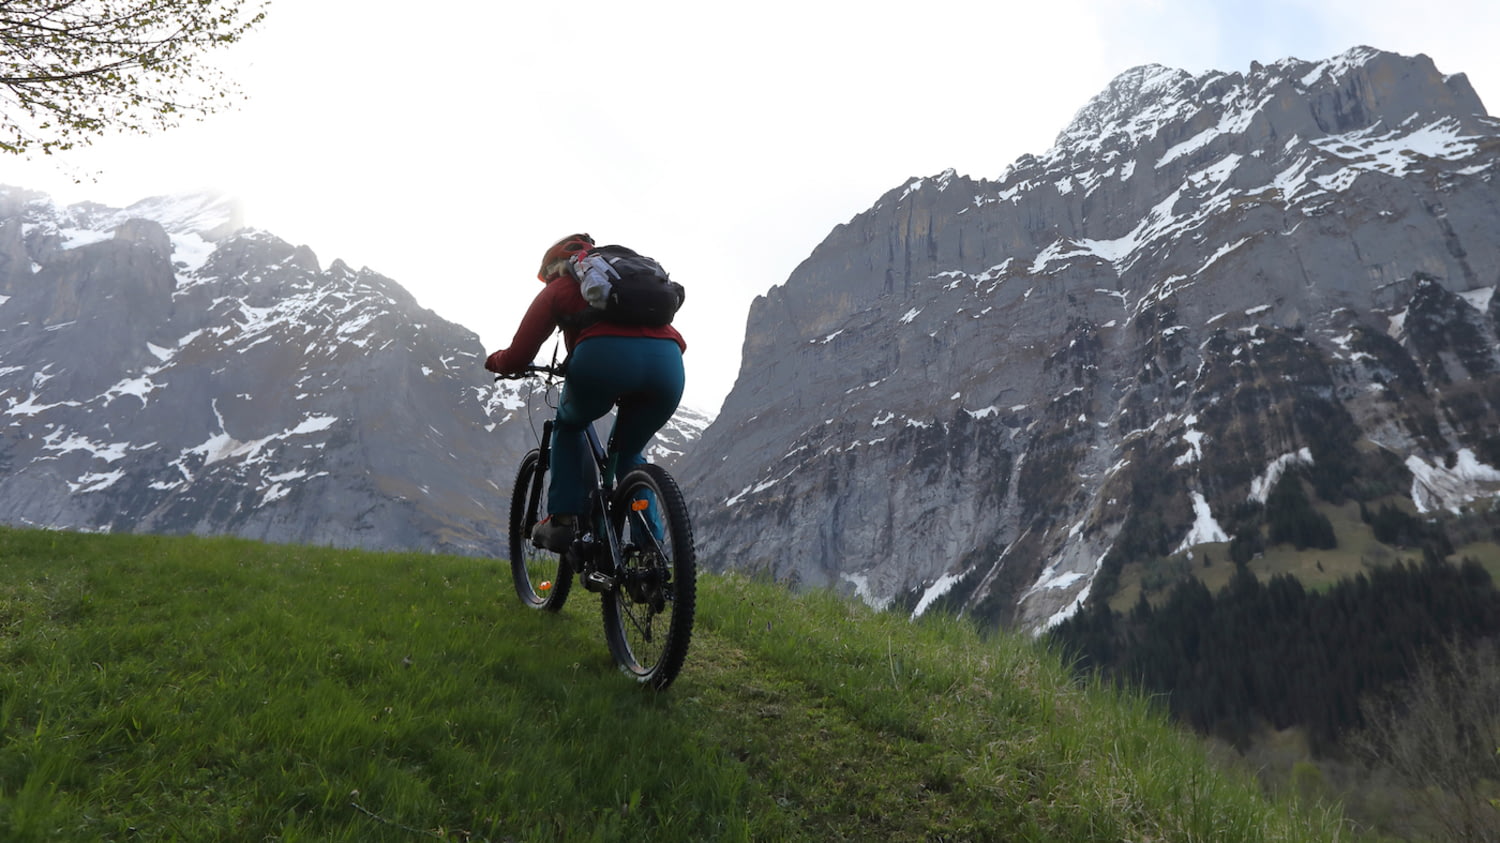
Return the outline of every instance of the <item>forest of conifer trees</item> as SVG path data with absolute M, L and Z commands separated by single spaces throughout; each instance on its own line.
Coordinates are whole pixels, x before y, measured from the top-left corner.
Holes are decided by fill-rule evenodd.
M 1309 592 L 1293 577 L 1281 575 L 1262 583 L 1248 567 L 1240 564 L 1227 588 L 1214 595 L 1198 579 L 1183 579 L 1155 606 L 1143 597 L 1129 613 L 1115 612 L 1101 600 L 1053 629 L 1050 635 L 1075 658 L 1080 671 L 1098 671 L 1116 682 L 1164 697 L 1173 715 L 1202 733 L 1217 736 L 1243 748 L 1259 727 L 1303 727 L 1315 751 L 1330 749 L 1341 735 L 1364 726 L 1361 699 L 1405 679 L 1451 644 L 1464 646 L 1500 636 L 1500 595 L 1486 570 L 1471 559 L 1455 566 L 1428 552 L 1423 560 L 1373 569 L 1322 592 Z

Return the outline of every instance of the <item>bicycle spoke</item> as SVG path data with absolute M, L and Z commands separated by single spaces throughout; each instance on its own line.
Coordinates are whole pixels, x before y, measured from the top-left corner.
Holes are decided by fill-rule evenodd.
M 633 624 L 644 640 L 649 642 L 653 640 L 652 626 L 649 617 L 644 623 L 637 617 L 635 612 L 626 607 L 627 614 Z

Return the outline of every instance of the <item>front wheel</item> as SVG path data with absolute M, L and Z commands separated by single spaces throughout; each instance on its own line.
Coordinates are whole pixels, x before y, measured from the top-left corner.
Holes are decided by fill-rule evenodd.
M 545 485 L 546 473 L 538 450 L 533 450 L 524 457 L 516 478 L 511 502 L 509 522 L 509 554 L 515 589 L 522 602 L 528 607 L 556 612 L 562 608 L 571 587 L 573 572 L 571 566 L 557 554 L 533 545 L 530 538 L 532 527 L 546 516 Z
M 683 665 L 691 639 L 696 597 L 696 564 L 693 534 L 682 493 L 673 478 L 662 468 L 648 464 L 634 468 L 621 479 L 610 503 L 611 524 L 619 540 L 622 558 L 616 587 L 604 595 L 603 614 L 606 638 L 614 658 L 623 671 L 653 688 L 663 689 L 673 681 Z

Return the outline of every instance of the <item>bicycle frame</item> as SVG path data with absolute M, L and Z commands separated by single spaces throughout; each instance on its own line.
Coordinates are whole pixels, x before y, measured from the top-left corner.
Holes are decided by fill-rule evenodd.
M 581 532 L 577 541 L 584 546 L 581 554 L 567 553 L 564 558 L 580 575 L 586 589 L 597 592 L 610 590 L 617 585 L 613 572 L 619 569 L 621 550 L 619 538 L 609 523 L 608 503 L 617 473 L 619 455 L 609 453 L 598 435 L 594 424 L 590 423 L 583 429 L 593 462 L 595 484 L 590 493 L 587 529 Z M 544 423 L 538 450 L 540 462 L 544 470 L 551 471 L 551 450 L 555 419 L 547 419 Z M 527 505 L 528 520 L 534 522 L 540 506 L 541 483 L 532 488 Z M 603 559 L 594 545 L 603 534 L 609 562 L 608 571 L 600 570 L 597 563 Z
M 573 541 L 559 553 L 533 543 L 532 532 L 545 508 L 546 478 L 553 473 L 552 448 L 557 426 L 555 417 L 544 420 L 537 447 L 523 456 L 509 507 L 511 572 L 518 597 L 531 609 L 560 612 L 576 575 L 584 588 L 601 596 L 605 636 L 616 665 L 638 682 L 657 690 L 668 687 L 682 667 L 691 639 L 696 602 L 696 557 L 690 520 L 681 489 L 666 470 L 651 464 L 622 466 L 623 454 L 614 453 L 601 440 L 593 422 L 583 428 L 593 468 L 592 486 Z M 527 373 L 561 374 L 555 367 L 530 367 Z

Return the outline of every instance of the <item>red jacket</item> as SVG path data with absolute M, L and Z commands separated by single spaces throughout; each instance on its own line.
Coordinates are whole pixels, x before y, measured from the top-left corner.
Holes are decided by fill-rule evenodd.
M 585 310 L 588 306 L 580 291 L 577 281 L 567 276 L 552 278 L 531 303 L 509 347 L 489 355 L 485 364 L 486 369 L 501 374 L 520 374 L 532 363 L 543 344 L 562 323 L 562 318 Z M 686 344 L 679 332 L 670 325 L 659 327 L 621 325 L 605 322 L 597 322 L 581 330 L 564 328 L 565 349 L 571 352 L 578 342 L 594 336 L 615 336 L 672 339 L 685 351 Z

